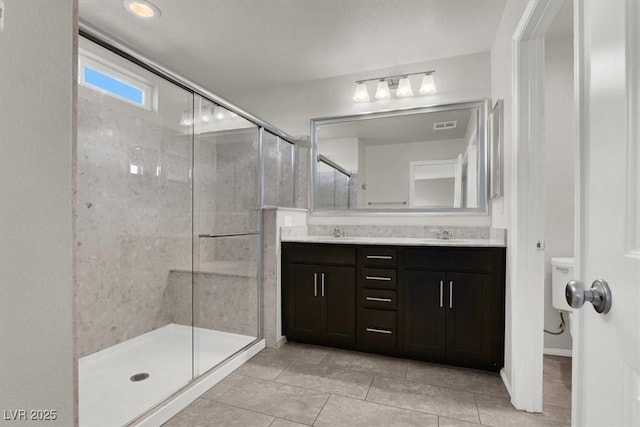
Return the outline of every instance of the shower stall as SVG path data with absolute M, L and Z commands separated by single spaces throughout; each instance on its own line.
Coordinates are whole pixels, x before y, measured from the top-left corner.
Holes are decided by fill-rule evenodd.
M 81 426 L 119 426 L 136 424 L 160 405 L 249 349 L 255 352 L 262 344 L 261 314 L 262 208 L 269 197 L 269 205 L 294 206 L 295 147 L 291 138 L 284 133 L 162 70 L 87 33 L 79 44 L 78 143 L 76 162 L 76 277 L 77 349 L 79 361 L 79 418 Z

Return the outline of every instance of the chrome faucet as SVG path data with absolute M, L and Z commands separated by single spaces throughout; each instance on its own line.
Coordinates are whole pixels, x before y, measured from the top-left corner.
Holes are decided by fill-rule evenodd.
M 333 237 L 345 237 L 346 235 L 346 233 L 345 232 L 340 230 L 340 229 L 336 227 L 336 228 L 333 229 Z
M 448 229 L 441 230 L 439 229 L 432 229 L 429 231 L 436 233 L 436 238 L 438 239 L 445 240 L 454 239 L 454 235 L 452 231 Z

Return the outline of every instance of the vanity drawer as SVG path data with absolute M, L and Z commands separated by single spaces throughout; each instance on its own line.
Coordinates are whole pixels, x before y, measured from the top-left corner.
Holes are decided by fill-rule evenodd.
M 395 310 L 397 307 L 397 292 L 392 290 L 370 289 L 361 289 L 361 295 L 363 307 L 373 309 L 388 309 Z
M 356 257 L 356 247 L 340 244 L 341 245 L 319 244 L 309 244 L 283 243 L 283 251 L 289 263 L 341 265 L 355 265 Z
M 359 283 L 362 287 L 384 289 L 397 289 L 397 274 L 395 269 L 362 268 L 359 278 Z
M 493 253 L 491 248 L 463 248 L 429 247 L 421 248 L 407 248 L 404 253 L 404 263 L 406 268 L 412 268 L 445 271 L 491 271 L 493 268 Z
M 360 339 L 361 345 L 378 349 L 391 351 L 395 349 L 397 338 L 397 325 L 396 312 L 392 311 L 369 309 L 363 309 L 361 317 L 360 334 Z
M 397 249 L 394 247 L 367 246 L 359 248 L 359 259 L 363 266 L 386 267 L 395 267 L 397 264 Z

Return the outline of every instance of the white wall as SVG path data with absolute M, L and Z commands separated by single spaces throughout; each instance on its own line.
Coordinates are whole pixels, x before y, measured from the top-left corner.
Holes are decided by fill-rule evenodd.
M 498 28 L 491 51 L 491 97 L 494 103 L 499 99 L 504 99 L 504 197 L 492 200 L 491 205 L 491 222 L 494 227 L 503 227 L 509 229 L 511 224 L 512 183 L 512 156 L 514 143 L 512 133 L 513 119 L 512 115 L 513 101 L 512 85 L 513 81 L 512 52 L 513 35 L 516 27 L 527 5 L 528 1 L 508 1 Z M 505 361 L 504 374 L 509 385 L 512 377 L 511 370 L 512 366 L 511 355 L 511 335 L 517 331 L 511 331 L 511 312 L 512 304 L 511 300 L 510 259 L 510 253 L 508 250 L 507 256 L 506 311 L 505 350 Z
M 544 162 L 545 222 L 545 329 L 556 331 L 560 321 L 559 312 L 551 305 L 551 276 L 552 272 L 550 261 L 552 257 L 574 256 L 574 143 L 573 125 L 573 38 L 569 36 L 545 40 L 545 158 Z M 561 335 L 556 336 L 544 334 L 544 348 L 571 349 L 571 337 L 567 326 L 565 332 Z
M 379 70 L 373 70 L 356 74 L 296 84 L 228 94 L 227 99 L 289 133 L 295 135 L 309 135 L 310 119 L 332 116 L 340 116 L 412 106 L 420 106 L 485 99 L 491 97 L 490 52 L 484 52 Z M 356 80 L 426 70 L 436 70 L 435 77 L 438 94 L 377 101 L 366 103 L 355 103 L 352 99 Z M 413 90 L 417 93 L 417 87 Z
M 352 138 L 346 138 L 324 139 L 319 143 L 320 147 L 319 152 L 349 172 L 358 172 L 361 161 L 359 158 L 359 151 L 360 142 L 359 138 L 350 137 Z
M 0 425 L 22 425 L 72 426 L 75 422 L 75 378 L 78 365 L 74 359 L 73 270 L 72 162 L 75 143 L 75 45 L 77 37 L 77 5 L 75 0 L 38 1 L 10 0 L 6 2 L 4 30 L 0 36 L 0 190 L 0 410 L 37 409 L 57 411 L 57 419 L 53 421 L 8 421 L 0 418 Z
M 406 201 L 408 206 L 409 201 L 410 169 L 409 165 L 411 161 L 446 160 L 452 160 L 457 158 L 459 154 L 464 152 L 466 145 L 464 139 L 450 140 L 383 145 L 371 145 L 366 147 L 366 178 L 367 188 L 364 192 L 366 202 Z M 394 205 L 393 208 L 403 208 L 403 205 Z

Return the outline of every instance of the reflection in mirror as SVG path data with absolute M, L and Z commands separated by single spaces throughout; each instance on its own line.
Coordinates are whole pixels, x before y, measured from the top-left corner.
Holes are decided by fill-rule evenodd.
M 481 101 L 333 118 L 312 120 L 313 156 L 316 160 L 312 166 L 312 205 L 315 212 L 340 212 L 356 210 L 360 212 L 414 211 L 423 212 L 486 212 L 486 101 Z

